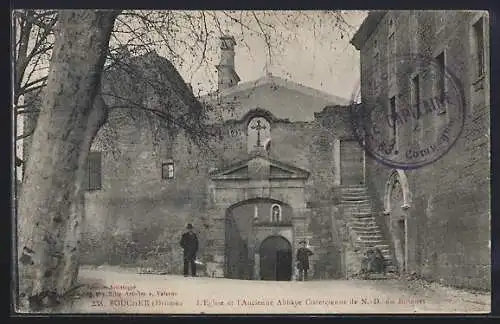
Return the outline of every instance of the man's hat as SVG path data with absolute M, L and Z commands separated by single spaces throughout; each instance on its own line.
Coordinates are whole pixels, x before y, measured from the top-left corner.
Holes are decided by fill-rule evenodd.
M 193 229 L 193 227 L 191 223 L 188 223 L 187 225 L 187 229 Z

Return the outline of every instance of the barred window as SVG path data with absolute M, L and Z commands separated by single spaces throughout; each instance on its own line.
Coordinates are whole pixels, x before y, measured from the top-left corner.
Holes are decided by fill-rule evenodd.
M 88 154 L 86 169 L 86 175 L 84 179 L 83 188 L 88 191 L 95 190 L 101 190 L 102 180 L 101 182 L 102 173 L 101 164 L 102 160 L 101 156 L 101 152 L 93 151 Z
M 170 160 L 162 164 L 162 179 L 173 179 L 174 177 L 174 164 L 173 160 Z

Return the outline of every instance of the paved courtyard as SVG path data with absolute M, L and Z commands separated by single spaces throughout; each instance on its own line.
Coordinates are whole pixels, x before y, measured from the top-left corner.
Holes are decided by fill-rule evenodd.
M 166 314 L 233 313 L 245 314 L 260 313 L 431 313 L 490 313 L 490 293 L 470 292 L 418 281 L 394 280 L 338 280 L 299 282 L 252 281 L 196 277 L 196 278 L 171 275 L 137 274 L 135 270 L 115 267 L 102 267 L 98 269 L 83 267 L 80 271 L 80 283 L 84 285 L 67 311 L 74 313 L 162 313 Z

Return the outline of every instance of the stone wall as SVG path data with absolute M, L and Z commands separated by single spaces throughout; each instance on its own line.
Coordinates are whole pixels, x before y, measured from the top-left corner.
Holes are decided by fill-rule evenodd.
M 459 79 L 464 92 L 466 108 L 465 125 L 460 138 L 446 155 L 430 165 L 406 172 L 412 201 L 407 213 L 409 254 L 409 271 L 414 271 L 430 279 L 443 281 L 449 285 L 490 289 L 490 243 L 489 140 L 489 80 L 487 75 L 479 79 L 475 77 L 473 56 L 471 52 L 471 27 L 478 17 L 478 13 L 466 12 L 447 12 L 444 18 L 437 13 L 421 11 L 415 15 L 411 12 L 398 13 L 398 18 L 393 21 L 396 25 L 396 41 L 398 52 L 403 53 L 416 50 L 423 55 L 433 55 L 445 49 L 446 65 Z M 373 65 L 373 52 L 376 47 L 375 42 L 386 45 L 387 30 L 391 14 L 386 14 L 361 50 L 362 71 L 370 70 Z M 374 194 L 382 204 L 386 189 L 385 184 L 392 170 L 371 159 L 367 159 L 367 177 Z M 363 76 L 362 92 L 363 100 L 370 100 L 369 80 Z M 408 80 L 398 80 L 400 95 L 408 96 Z M 383 96 L 388 93 L 388 85 L 380 82 L 378 92 Z M 379 45 L 380 56 L 386 57 L 386 47 Z M 409 140 L 404 133 L 402 141 Z M 426 127 L 435 127 L 427 122 Z M 423 92 L 429 89 L 423 86 Z M 489 71 L 488 62 L 485 70 Z M 485 39 L 489 39 L 486 31 Z
M 181 252 L 178 241 L 186 223 L 192 222 L 200 238 L 200 259 L 204 262 L 212 262 L 223 257 L 224 245 L 225 213 L 232 203 L 220 201 L 218 207 L 207 209 L 212 199 L 207 173 L 215 168 L 221 169 L 248 156 L 245 140 L 245 121 L 225 123 L 221 137 L 208 137 L 202 147 L 196 146 L 183 131 L 169 132 L 161 127 L 153 133 L 154 125 L 146 115 L 137 112 L 133 118 L 116 111 L 111 114 L 109 123 L 100 132 L 92 148 L 103 151 L 102 174 L 102 189 L 86 193 L 86 229 L 82 239 L 83 263 L 116 263 L 136 266 L 155 265 L 165 271 L 179 274 L 181 270 Z M 340 127 L 338 118 L 332 118 L 335 122 L 330 124 L 322 122 L 322 115 L 313 123 L 295 123 L 276 121 L 272 123 L 272 144 L 269 157 L 311 171 L 311 176 L 305 184 L 305 197 L 307 201 L 325 200 L 332 199 L 335 172 L 331 142 L 341 132 L 345 132 L 346 127 Z M 174 161 L 175 179 L 161 179 L 161 164 L 169 159 Z M 310 234 L 326 243 L 325 228 L 314 228 Z M 320 224 L 329 214 L 327 209 L 310 214 Z M 325 115 L 343 114 L 337 111 L 346 107 L 331 108 Z M 333 275 L 338 272 L 330 265 L 325 265 L 329 270 L 321 270 Z M 294 189 L 285 189 L 287 193 L 293 196 Z M 286 202 L 292 198 L 282 197 L 280 201 Z M 337 259 L 326 255 L 323 259 Z M 319 254 L 333 253 L 325 250 Z
M 231 101 L 220 103 L 220 109 L 232 110 L 236 113 L 206 127 L 198 136 L 186 133 L 169 120 L 158 118 L 144 110 L 127 109 L 127 103 L 113 97 L 105 97 L 109 106 L 124 105 L 118 109 L 111 110 L 107 124 L 100 130 L 91 150 L 102 151 L 102 189 L 86 193 L 86 229 L 82 235 L 82 263 L 111 263 L 124 265 L 157 267 L 171 273 L 181 273 L 182 252 L 178 244 L 186 223 L 193 223 L 200 240 L 199 258 L 218 274 L 224 261 L 225 222 L 227 208 L 252 197 L 263 198 L 257 193 L 248 192 L 235 198 L 235 190 L 231 189 L 214 201 L 214 189 L 209 182 L 209 172 L 219 170 L 249 157 L 247 146 L 247 126 L 250 118 L 258 113 L 267 118 L 271 125 L 269 158 L 307 170 L 311 175 L 300 189 L 283 181 L 269 193 L 269 197 L 293 205 L 294 218 L 309 217 L 304 225 L 297 226 L 295 235 L 301 238 L 306 236 L 315 238 L 320 261 L 317 276 L 337 276 L 338 270 L 335 261 L 339 252 L 336 245 L 330 243 L 328 229 L 319 225 L 329 218 L 331 211 L 327 208 L 319 208 L 313 212 L 305 208 L 306 202 L 314 203 L 320 200 L 331 205 L 337 168 L 333 156 L 333 143 L 335 138 L 348 136 L 348 119 L 347 108 L 342 106 L 323 107 L 329 102 L 323 97 L 314 98 L 289 89 L 259 87 Z M 183 112 L 179 105 L 167 102 L 160 89 L 136 82 L 124 73 L 118 73 L 104 80 L 104 88 L 145 106 L 177 116 Z M 165 72 L 157 55 L 145 56 L 146 64 L 141 68 L 140 58 L 132 60 L 134 69 L 153 78 L 158 73 L 160 80 Z M 162 164 L 170 160 L 174 161 L 174 179 L 162 179 Z

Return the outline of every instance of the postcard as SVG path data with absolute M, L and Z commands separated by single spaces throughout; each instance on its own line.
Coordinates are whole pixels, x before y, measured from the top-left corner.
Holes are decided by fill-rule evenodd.
M 129 314 L 342 314 L 489 313 L 491 309 L 490 158 L 490 59 L 489 12 L 448 10 L 302 11 L 60 10 L 17 9 L 12 11 L 13 141 L 13 232 L 14 252 L 13 294 L 16 313 Z

